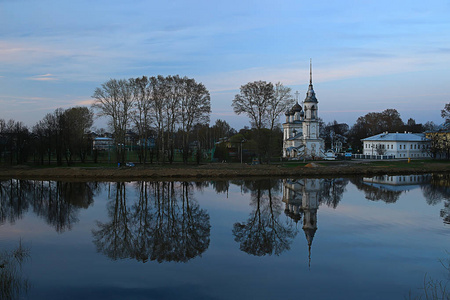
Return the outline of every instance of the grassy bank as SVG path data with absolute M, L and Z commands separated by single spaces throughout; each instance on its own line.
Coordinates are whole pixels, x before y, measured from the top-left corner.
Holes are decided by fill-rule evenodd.
M 77 165 L 69 167 L 46 167 L 20 166 L 0 168 L 0 179 L 8 179 L 12 178 L 23 179 L 52 180 L 98 180 L 102 181 L 109 180 L 141 180 L 172 179 L 176 180 L 187 179 L 200 179 L 273 176 L 277 177 L 326 176 L 345 176 L 358 175 L 369 176 L 385 174 L 397 175 L 404 174 L 417 174 L 443 172 L 450 172 L 450 161 L 420 160 L 413 160 L 409 163 L 405 160 L 373 161 L 354 160 L 350 161 L 283 162 L 269 164 L 253 165 L 234 163 L 215 163 L 195 165 L 171 164 L 150 164 L 143 166 L 138 165 L 130 168 L 126 167 L 119 168 L 110 164 L 102 165 Z

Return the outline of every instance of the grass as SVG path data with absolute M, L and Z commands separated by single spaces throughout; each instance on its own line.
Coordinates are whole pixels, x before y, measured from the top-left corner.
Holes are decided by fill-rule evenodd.
M 16 249 L 9 251 L 4 251 L 0 253 L 0 299 L 19 299 L 22 294 L 27 292 L 30 287 L 28 280 L 22 276 L 22 264 L 29 258 L 30 254 L 29 249 L 23 247 L 20 240 L 19 245 Z

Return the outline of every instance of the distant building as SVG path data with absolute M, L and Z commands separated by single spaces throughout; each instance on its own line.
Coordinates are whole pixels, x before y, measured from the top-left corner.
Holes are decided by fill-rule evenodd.
M 95 137 L 93 141 L 93 150 L 106 151 L 110 149 L 112 150 L 114 147 L 114 140 L 113 138 L 103 137 Z
M 393 158 L 430 158 L 429 152 L 430 140 L 426 138 L 424 134 L 416 133 L 391 133 L 385 132 L 380 134 L 363 139 L 362 138 L 363 146 L 363 154 L 367 156 L 390 156 Z
M 283 125 L 283 157 L 291 159 L 312 159 L 324 157 L 324 141 L 319 136 L 320 129 L 318 113 L 318 101 L 315 95 L 312 82 L 312 69 L 310 64 L 310 82 L 306 97 L 303 103 L 303 107 L 297 102 L 290 110 L 286 111 L 286 121 Z

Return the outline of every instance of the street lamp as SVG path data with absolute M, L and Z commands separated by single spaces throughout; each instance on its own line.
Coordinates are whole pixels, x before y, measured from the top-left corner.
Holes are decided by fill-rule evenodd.
M 243 162 L 243 149 L 242 144 L 247 141 L 244 139 L 243 139 L 240 141 L 241 147 L 240 151 L 241 149 L 241 165 Z

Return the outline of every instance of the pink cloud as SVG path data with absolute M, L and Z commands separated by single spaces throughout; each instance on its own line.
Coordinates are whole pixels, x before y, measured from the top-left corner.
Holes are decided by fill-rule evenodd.
M 43 75 L 38 75 L 27 78 L 30 80 L 39 81 L 54 81 L 59 80 L 51 74 L 45 74 Z

